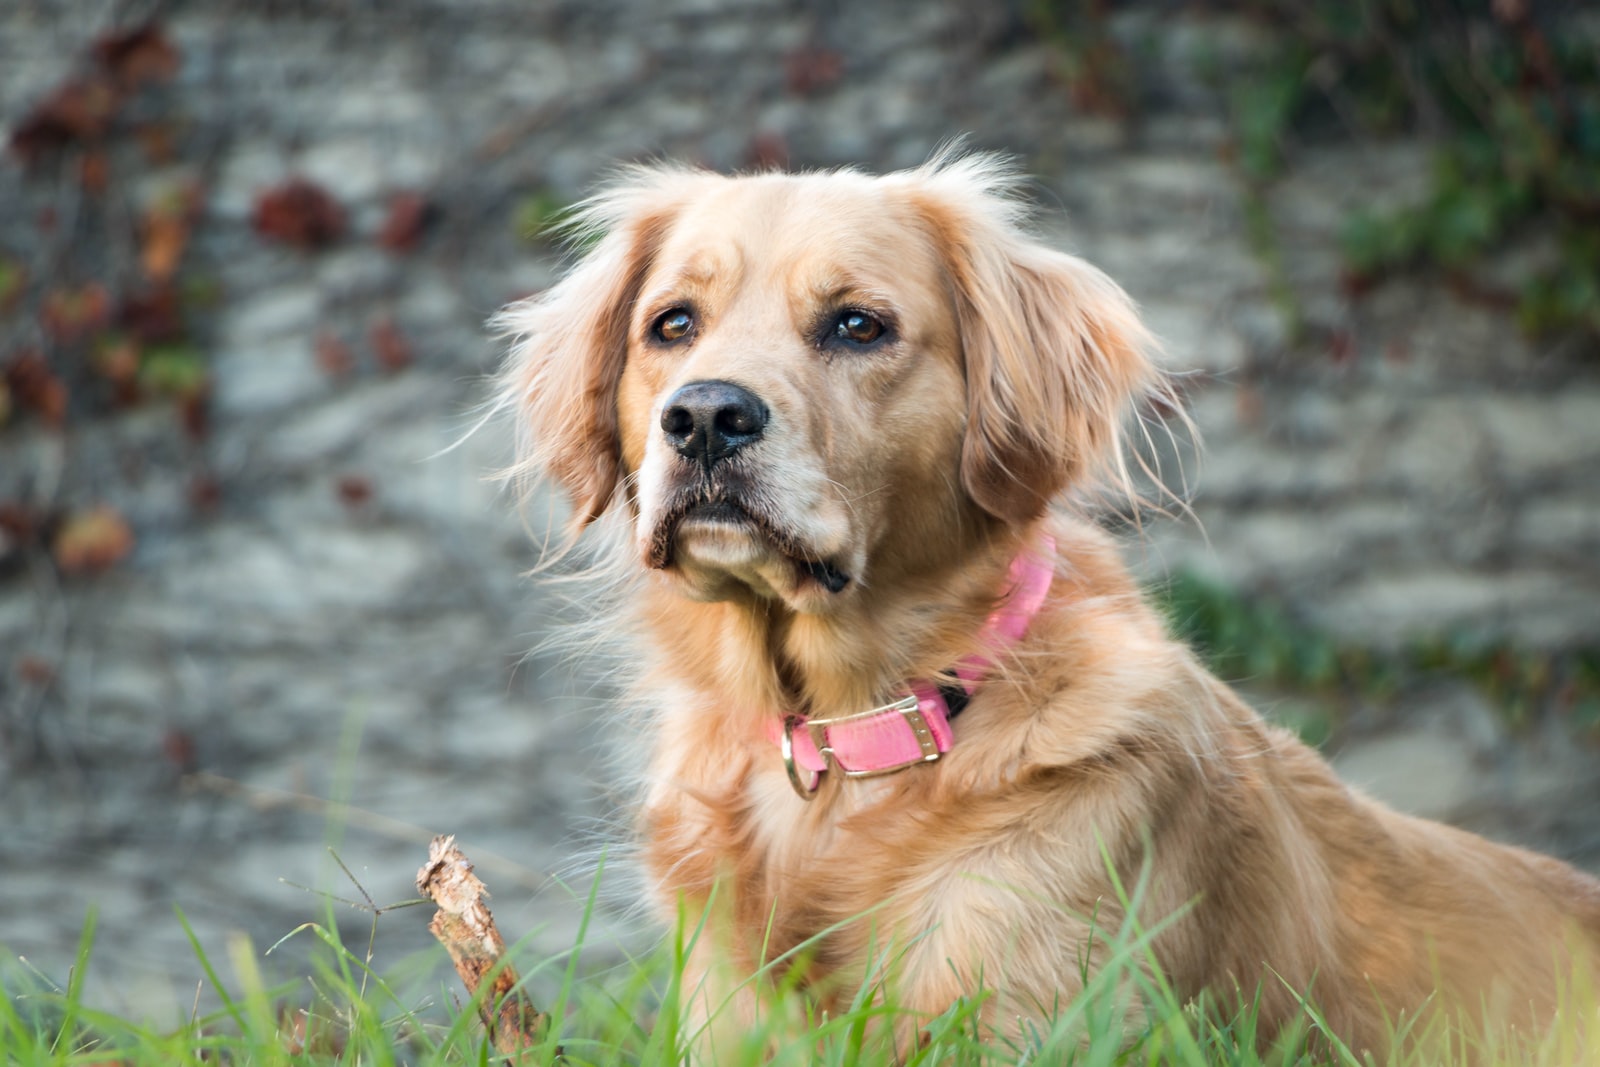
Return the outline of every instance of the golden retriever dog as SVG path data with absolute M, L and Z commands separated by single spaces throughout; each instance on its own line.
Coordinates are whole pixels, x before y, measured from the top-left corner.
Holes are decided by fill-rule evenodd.
M 575 531 L 599 522 L 634 575 L 620 621 L 639 632 L 634 691 L 648 713 L 650 758 L 640 820 L 645 868 L 663 914 L 708 917 L 690 962 L 695 1019 L 738 1027 L 765 1009 L 745 977 L 799 944 L 793 976 L 827 1009 L 852 996 L 891 955 L 890 997 L 914 1013 L 894 1037 L 903 1051 L 922 1022 L 984 989 L 984 1026 L 1010 1034 L 1072 997 L 1124 916 L 1116 879 L 1147 873 L 1141 919 L 1148 927 L 1176 915 L 1150 942 L 1163 973 L 1179 995 L 1258 998 L 1264 1040 L 1301 1011 L 1295 991 L 1309 992 L 1334 1035 L 1382 1055 L 1399 1019 L 1447 1008 L 1460 1017 L 1534 1029 L 1557 1014 L 1563 979 L 1600 940 L 1600 882 L 1556 861 L 1392 811 L 1342 784 L 1313 750 L 1260 717 L 1171 637 L 1106 536 L 1073 502 L 1091 485 L 1129 486 L 1121 442 L 1136 405 L 1167 390 L 1132 301 L 1098 269 L 1030 238 L 1011 173 L 991 157 L 946 153 L 921 168 L 880 176 L 847 171 L 730 177 L 668 165 L 633 169 L 583 207 L 578 225 L 595 240 L 560 284 L 503 313 L 512 344 L 500 398 L 517 413 L 523 471 L 551 480 L 571 500 Z

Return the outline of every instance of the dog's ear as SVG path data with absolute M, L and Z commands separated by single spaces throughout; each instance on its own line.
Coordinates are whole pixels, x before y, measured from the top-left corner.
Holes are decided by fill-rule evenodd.
M 1077 258 L 1042 247 L 1019 229 L 1017 202 L 1008 195 L 1009 174 L 990 158 L 969 157 L 924 168 L 919 205 L 943 257 L 956 305 L 967 390 L 967 419 L 961 465 L 962 486 L 981 508 L 1003 521 L 1019 525 L 1041 516 L 1058 493 L 1107 475 L 1128 489 L 1121 451 L 1122 426 L 1133 401 L 1160 387 L 1162 376 L 1145 353 L 1153 344 L 1129 297 L 1101 271 Z
M 682 172 L 641 169 L 577 209 L 570 230 L 578 240 L 597 237 L 595 244 L 556 286 L 503 310 L 494 323 L 514 341 L 500 380 L 500 402 L 515 413 L 518 462 L 511 472 L 514 476 L 548 478 L 565 490 L 573 508 L 574 533 L 595 521 L 607 508 L 620 480 L 621 456 L 616 394 L 626 355 L 630 317 L 646 271 L 678 209 L 673 180 L 685 177 Z

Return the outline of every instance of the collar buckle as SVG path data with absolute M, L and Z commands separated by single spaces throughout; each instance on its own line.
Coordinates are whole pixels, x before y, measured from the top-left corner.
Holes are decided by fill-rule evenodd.
M 917 694 L 909 694 L 898 701 L 865 711 L 823 719 L 807 719 L 791 716 L 785 719 L 780 747 L 790 784 L 798 795 L 807 800 L 812 799 L 820 785 L 822 770 L 835 769 L 848 778 L 868 778 L 897 772 L 913 765 L 939 760 L 941 754 L 936 738 L 921 710 L 921 703 Z M 911 730 L 919 750 L 919 754 L 895 763 L 854 769 L 844 764 L 829 735 L 830 728 L 843 727 L 897 715 L 902 717 Z M 823 761 L 824 767 L 814 771 L 800 766 L 795 759 L 794 729 L 803 725 L 811 743 Z

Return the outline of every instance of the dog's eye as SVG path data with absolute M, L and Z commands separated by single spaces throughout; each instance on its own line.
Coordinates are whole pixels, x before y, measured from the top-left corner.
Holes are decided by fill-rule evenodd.
M 669 343 L 677 341 L 689 333 L 693 325 L 693 316 L 684 308 L 673 308 L 662 314 L 655 322 L 652 328 L 652 332 L 655 338 L 662 342 Z
M 840 315 L 834 324 L 834 336 L 839 339 L 862 345 L 873 343 L 883 336 L 885 329 L 884 324 L 874 316 L 859 310 L 847 310 Z

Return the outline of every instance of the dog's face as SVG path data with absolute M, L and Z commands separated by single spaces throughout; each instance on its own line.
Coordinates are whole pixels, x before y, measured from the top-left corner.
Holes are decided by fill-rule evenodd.
M 926 533 L 942 521 L 962 522 L 963 498 L 953 476 L 959 464 L 963 388 L 956 320 L 936 250 L 905 205 L 862 180 L 809 189 L 787 176 L 726 183 L 680 210 L 650 263 L 633 310 L 617 401 L 623 470 L 632 474 L 637 536 L 646 563 L 676 577 L 694 597 L 721 599 L 750 592 L 816 610 L 868 577 L 868 564 L 913 530 Z
M 1154 374 L 1139 351 L 1143 335 L 1125 297 L 1097 270 L 1021 238 L 989 161 L 969 160 L 878 178 L 846 173 L 733 178 L 673 170 L 645 171 L 590 206 L 607 235 L 562 285 L 507 314 L 521 338 L 507 385 L 531 420 L 533 463 L 566 487 L 585 523 L 616 505 L 628 508 L 640 559 L 695 599 L 761 598 L 804 612 L 830 611 L 862 589 L 937 571 L 1002 527 L 1028 524 L 1067 485 L 1113 453 L 1121 411 Z

